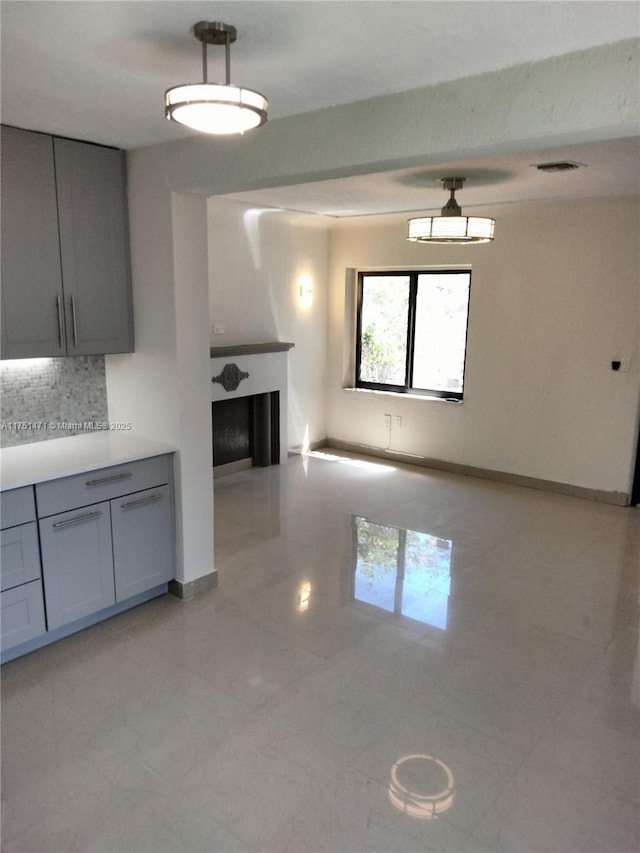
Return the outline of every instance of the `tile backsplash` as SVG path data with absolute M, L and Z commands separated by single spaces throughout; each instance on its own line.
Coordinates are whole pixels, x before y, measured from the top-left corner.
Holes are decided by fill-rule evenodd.
M 77 357 L 14 360 L 0 361 L 1 413 L 0 447 L 58 438 L 94 430 L 108 421 L 104 356 Z

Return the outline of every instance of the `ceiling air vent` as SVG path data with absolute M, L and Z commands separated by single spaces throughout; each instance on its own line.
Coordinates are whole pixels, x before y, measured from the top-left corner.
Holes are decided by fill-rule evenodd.
M 579 168 L 581 164 L 569 161 L 560 161 L 558 162 L 552 162 L 539 164 L 535 164 L 537 169 L 544 172 L 559 172 L 573 170 Z

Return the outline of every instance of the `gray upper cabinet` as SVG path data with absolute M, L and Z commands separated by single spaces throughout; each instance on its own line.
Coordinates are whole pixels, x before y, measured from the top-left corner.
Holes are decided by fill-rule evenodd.
M 65 355 L 62 279 L 59 244 L 53 139 L 49 136 L 2 126 L 1 133 L 1 270 L 2 358 Z
M 133 351 L 133 335 L 124 153 L 120 150 L 2 126 L 2 358 L 100 354 Z
M 124 155 L 121 151 L 54 137 L 58 207 L 68 355 L 78 355 L 115 353 L 132 350 L 131 295 L 127 228 L 125 210 Z

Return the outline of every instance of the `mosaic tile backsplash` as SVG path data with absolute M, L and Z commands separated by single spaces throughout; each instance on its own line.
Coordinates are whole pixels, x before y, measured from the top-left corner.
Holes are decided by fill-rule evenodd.
M 4 447 L 68 436 L 101 428 L 108 420 L 105 368 L 104 356 L 87 356 L 39 359 L 0 361 L 1 413 L 0 446 Z

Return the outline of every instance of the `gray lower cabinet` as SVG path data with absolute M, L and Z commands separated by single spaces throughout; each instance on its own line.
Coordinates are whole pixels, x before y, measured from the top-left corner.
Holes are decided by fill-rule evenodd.
M 1 587 L 3 591 L 40 578 L 40 560 L 36 522 L 33 521 L 7 529 L 1 530 L 1 558 L 0 567 Z
M 2 559 L 0 563 L 1 647 L 3 661 L 11 659 L 117 613 L 167 590 L 166 585 L 175 575 L 175 530 L 172 479 L 172 455 L 163 454 L 78 474 L 0 493 Z
M 1 513 L 3 529 L 0 533 L 1 556 L 0 561 L 0 626 L 2 651 L 9 649 L 36 638 L 45 633 L 46 629 L 42 586 L 40 557 L 33 491 L 32 486 L 1 493 Z
M 2 321 L 1 352 L 2 359 L 70 355 L 85 355 L 127 352 L 134 350 L 126 192 L 125 153 L 119 150 L 6 126 L 1 127 L 1 259 L 2 267 L 1 316 Z
M 113 560 L 109 503 L 105 502 L 43 519 L 39 522 L 42 552 L 43 572 L 49 631 L 67 624 L 115 604 Z
M 44 612 L 43 594 L 41 580 L 34 581 L 6 591 L 1 593 L 1 618 L 2 630 L 1 634 L 2 650 L 8 650 L 43 635 L 46 630 Z
M 111 513 L 116 601 L 120 602 L 145 590 L 166 582 L 174 576 L 172 506 L 170 490 L 167 484 L 156 488 L 111 501 Z
M 47 482 L 36 486 L 42 559 L 42 568 L 49 630 L 68 625 L 168 582 L 175 574 L 175 540 L 170 455 L 161 455 Z

